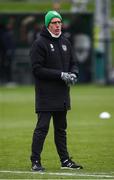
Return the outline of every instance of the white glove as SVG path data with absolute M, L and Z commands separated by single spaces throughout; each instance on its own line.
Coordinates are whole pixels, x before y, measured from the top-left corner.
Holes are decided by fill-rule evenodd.
M 74 85 L 77 81 L 77 77 L 76 74 L 72 73 L 70 75 L 70 84 Z
M 61 79 L 65 81 L 66 84 L 69 84 L 71 79 L 70 74 L 67 72 L 62 72 L 61 75 Z
M 63 72 L 61 74 L 61 79 L 64 80 L 67 85 L 73 85 L 77 82 L 77 78 L 76 74 L 73 73 Z

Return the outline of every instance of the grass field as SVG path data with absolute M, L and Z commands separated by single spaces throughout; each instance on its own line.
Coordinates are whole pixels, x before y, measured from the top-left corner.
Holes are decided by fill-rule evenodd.
M 6 2 L 8 3 L 4 2 L 0 3 L 0 12 L 43 12 L 41 11 L 45 12 L 46 10 L 46 12 L 51 9 L 53 8 L 53 6 L 52 2 L 47 1 L 44 3 L 45 2 L 41 3 L 43 2 L 37 3 L 38 2 L 34 3 L 21 2 L 17 1 L 19 2 Z M 62 4 L 61 2 L 61 9 L 64 10 L 70 10 L 71 4 L 67 2 L 63 2 Z
M 36 116 L 34 112 L 34 89 L 32 86 L 28 87 L 18 87 L 12 88 L 0 87 L 0 179 L 57 179 L 93 179 L 114 179 L 114 87 L 110 86 L 84 85 L 78 85 L 71 88 L 72 110 L 68 114 L 68 148 L 70 153 L 74 160 L 83 165 L 85 169 L 76 171 L 66 170 L 60 170 L 60 164 L 58 156 L 54 145 L 53 138 L 53 126 L 51 121 L 50 129 L 45 143 L 44 150 L 42 154 L 42 163 L 46 170 L 44 174 L 35 173 L 31 173 L 30 169 L 31 165 L 29 158 L 30 154 L 31 146 L 31 142 L 33 130 L 36 122 Z M 111 118 L 103 120 L 99 118 L 99 114 L 103 111 L 107 111 L 111 113 Z
M 0 12 L 5 12 L 5 13 L 9 12 L 13 13 L 11 12 L 39 12 L 43 11 L 44 12 L 49 10 L 53 8 L 53 4 L 52 2 L 54 1 L 50 0 L 46 1 L 45 2 L 41 1 L 34 2 L 30 3 L 32 2 L 27 3 L 26 1 L 22 1 L 22 0 L 21 1 L 17 0 L 18 1 L 4 0 L 0 0 Z M 72 4 L 71 3 L 69 0 L 67 1 L 63 0 L 65 1 L 60 1 L 60 7 L 61 11 L 70 11 L 71 9 Z M 87 6 L 88 11 L 93 12 L 94 12 L 94 10 L 95 6 L 94 1 L 90 1 Z M 112 0 L 111 1 L 111 16 L 114 17 L 114 1 Z

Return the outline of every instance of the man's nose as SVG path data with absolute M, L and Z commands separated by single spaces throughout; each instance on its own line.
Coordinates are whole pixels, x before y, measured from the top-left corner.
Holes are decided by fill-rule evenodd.
M 58 22 L 56 22 L 56 27 L 59 27 L 60 25 L 60 23 Z

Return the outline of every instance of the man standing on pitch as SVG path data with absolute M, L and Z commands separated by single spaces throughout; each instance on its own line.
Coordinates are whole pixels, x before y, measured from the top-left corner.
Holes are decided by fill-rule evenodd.
M 35 81 L 35 99 L 36 111 L 38 119 L 33 135 L 32 148 L 31 160 L 32 164 L 32 171 L 45 171 L 41 164 L 41 154 L 46 136 L 48 132 L 51 117 L 53 118 L 54 132 L 54 138 L 57 151 L 60 158 L 61 164 L 61 168 L 64 169 L 68 168 L 69 169 L 82 169 L 83 167 L 79 165 L 72 161 L 69 155 L 67 148 L 67 137 L 66 133 L 67 123 L 67 112 L 70 108 L 70 84 L 76 84 L 78 75 L 78 70 L 75 62 L 72 56 L 71 47 L 70 42 L 63 36 L 61 31 L 62 23 L 62 17 L 58 12 L 54 11 L 49 11 L 45 16 L 45 25 L 41 31 L 39 37 L 35 41 L 32 46 L 30 54 L 32 63 L 32 69 Z

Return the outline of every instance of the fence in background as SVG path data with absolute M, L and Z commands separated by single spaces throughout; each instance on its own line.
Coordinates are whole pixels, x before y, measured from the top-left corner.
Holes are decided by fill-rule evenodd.
M 13 81 L 19 84 L 28 84 L 32 83 L 33 80 L 31 72 L 31 66 L 29 54 L 30 48 L 34 40 L 38 36 L 41 29 L 44 23 L 44 13 L 35 14 L 37 13 L 28 14 L 24 13 L 10 14 L 6 13 L 8 14 L 0 14 L 0 19 L 2 19 L 2 23 L 3 23 L 7 25 L 9 29 L 11 34 L 13 34 L 15 41 L 15 51 L 12 62 L 12 81 Z M 80 72 L 79 81 L 79 82 L 84 83 L 93 81 L 93 67 L 92 69 L 93 63 L 93 14 L 89 13 L 64 13 L 62 14 L 63 18 L 63 32 L 66 37 L 71 41 L 74 55 L 74 59 L 76 57 Z

